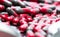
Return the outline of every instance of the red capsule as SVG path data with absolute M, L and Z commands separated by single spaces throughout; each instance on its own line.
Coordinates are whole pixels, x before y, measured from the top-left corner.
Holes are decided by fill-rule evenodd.
M 1 16 L 4 15 L 8 16 L 8 13 L 6 12 L 1 12 Z
M 32 21 L 32 17 L 27 14 L 20 14 L 20 20 L 24 20 L 28 22 L 31 21 Z
M 60 6 L 60 2 L 58 1 L 59 2 L 54 2 L 54 5 L 58 6 L 59 4 Z
M 18 23 L 19 22 L 19 18 L 18 17 L 14 17 L 16 18 L 13 18 L 12 23 Z
M 34 21 L 33 20 L 33 19 L 29 17 L 27 18 L 28 22 Z
M 28 30 L 26 36 L 27 37 L 35 37 L 34 33 L 30 30 Z
M 18 27 L 18 28 L 21 32 L 25 32 L 28 26 L 28 24 L 24 24 Z
M 33 31 L 36 32 L 40 32 L 41 28 L 40 26 L 35 26 L 37 27 L 34 27 Z
M 32 2 L 38 2 L 38 0 L 29 0 Z
M 8 16 L 8 13 L 4 12 L 1 12 L 0 16 L 2 19 L 2 21 L 6 20 Z
M 20 20 L 19 22 L 21 26 L 22 25 L 26 24 L 28 23 L 24 20 Z
M 45 8 L 41 8 L 40 11 L 44 13 L 46 13 L 47 9 Z
M 24 21 L 27 22 L 27 19 L 23 17 L 20 17 L 20 21 Z
M 31 10 L 27 8 L 23 8 L 21 9 L 25 12 L 23 13 L 29 13 L 30 11 Z
M 3 4 L 4 0 L 0 0 L 0 4 Z
M 32 17 L 31 16 L 27 16 L 26 18 L 28 23 L 29 22 L 33 21 Z
M 8 15 L 1 15 L 2 21 L 5 21 L 7 19 Z
M 39 13 L 39 9 L 31 9 L 29 13 L 32 15 L 35 15 Z
M 40 20 L 41 18 L 42 20 L 43 16 L 42 14 L 36 14 L 35 17 L 39 17 Z
M 3 11 L 5 9 L 4 5 L 0 5 L 0 11 Z
M 15 16 L 8 16 L 6 20 L 7 21 L 12 21 L 14 17 Z
M 5 19 L 9 16 L 7 15 L 3 14 L 5 15 L 1 15 L 2 20 L 3 19 Z
M 42 7 L 40 10 L 41 12 L 46 14 L 47 13 L 51 14 L 52 12 L 53 14 L 52 9 L 46 7 Z
M 29 15 L 27 14 L 20 14 L 20 17 L 27 17 Z

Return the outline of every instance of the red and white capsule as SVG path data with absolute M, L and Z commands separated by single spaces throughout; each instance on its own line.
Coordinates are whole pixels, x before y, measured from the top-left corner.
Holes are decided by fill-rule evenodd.
M 35 37 L 35 36 L 33 32 L 34 31 L 28 30 L 26 34 L 26 37 Z

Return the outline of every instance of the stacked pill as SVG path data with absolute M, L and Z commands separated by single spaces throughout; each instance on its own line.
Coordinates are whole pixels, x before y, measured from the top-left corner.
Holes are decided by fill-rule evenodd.
M 60 23 L 60 1 L 59 0 L 0 0 L 0 22 L 1 22 L 1 25 L 2 23 L 4 24 L 4 23 L 8 23 L 6 25 L 8 25 L 8 27 L 7 28 L 13 29 L 10 31 L 11 33 L 8 34 L 11 34 L 11 35 L 13 34 L 15 36 L 16 35 L 19 35 L 15 37 L 59 37 L 60 34 L 59 33 L 60 32 L 59 29 L 60 29 L 60 25 L 59 24 Z M 12 31 L 16 32 L 17 34 L 14 34 Z M 11 28 L 11 26 L 16 27 L 16 28 Z M 3 31 L 6 31 L 7 34 L 9 31 L 3 30 Z M 16 30 L 14 31 L 14 29 Z M 18 31 L 20 32 L 18 33 Z M 2 28 L 3 29 L 3 27 Z M 3 26 L 3 25 L 2 25 Z M 12 33 L 12 34 L 11 34 Z

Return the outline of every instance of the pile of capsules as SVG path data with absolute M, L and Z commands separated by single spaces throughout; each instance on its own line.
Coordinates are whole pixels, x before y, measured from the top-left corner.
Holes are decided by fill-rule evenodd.
M 55 0 L 56 1 L 48 0 L 49 1 L 43 0 L 44 1 L 40 0 L 39 2 L 32 2 L 34 0 L 31 0 L 31 3 L 30 1 L 26 1 L 16 0 L 0 0 L 0 21 L 8 23 L 6 24 L 10 26 L 12 26 L 10 25 L 17 27 L 17 29 L 19 29 L 22 35 L 22 37 L 47 37 L 47 32 L 48 34 L 47 28 L 54 23 L 58 22 L 59 20 L 60 22 L 60 1 L 58 0 L 57 1 Z

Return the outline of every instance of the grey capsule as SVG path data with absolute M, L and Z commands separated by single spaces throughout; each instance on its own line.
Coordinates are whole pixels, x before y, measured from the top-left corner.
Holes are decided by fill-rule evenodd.
M 20 6 L 16 6 L 15 9 L 15 11 L 19 14 L 24 12 Z
M 42 0 L 38 0 L 38 3 L 44 3 L 46 1 Z
M 13 4 L 14 5 L 18 5 L 18 0 L 10 0 Z
M 4 5 L 9 7 L 13 5 L 12 4 L 10 1 L 5 0 Z
M 7 11 L 9 15 L 13 15 L 14 13 L 14 11 L 9 7 L 5 10 Z
M 52 13 L 53 10 L 49 8 L 47 10 L 48 13 Z
M 56 6 L 52 5 L 48 8 L 52 8 L 50 9 L 55 10 L 56 8 Z
M 58 7 L 60 6 L 56 7 L 56 14 L 60 14 L 60 7 Z
M 29 7 L 29 2 L 25 1 L 23 1 L 27 7 L 28 5 Z
M 1 14 L 9 14 L 6 12 L 1 12 Z
M 56 14 L 60 14 L 60 7 L 56 9 Z
M 53 10 L 55 10 L 55 7 L 51 6 L 53 7 L 49 7 Z
M 19 0 L 19 4 L 18 2 L 19 6 L 20 6 L 24 8 L 26 6 L 24 2 L 20 1 Z

